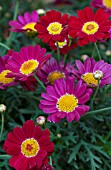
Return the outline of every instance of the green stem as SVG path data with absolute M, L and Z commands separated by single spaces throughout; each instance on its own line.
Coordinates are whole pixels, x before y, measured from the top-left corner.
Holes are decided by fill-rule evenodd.
M 99 57 L 99 60 L 101 60 L 101 56 L 99 51 L 98 48 L 97 44 L 95 42 L 94 44 Z
M 14 13 L 13 20 L 16 20 L 18 12 L 19 6 L 19 0 L 16 0 L 15 9 Z M 13 32 L 10 32 L 9 36 L 7 40 L 6 45 L 9 46 L 11 45 L 11 41 L 13 36 Z
M 68 46 L 70 47 L 72 42 L 72 39 L 70 38 Z
M 44 85 L 35 74 L 34 77 L 37 81 L 43 88 L 45 91 L 46 89 Z
M 58 63 L 60 60 L 60 51 L 59 46 L 57 41 L 57 51 L 58 59 Z
M 64 56 L 64 63 L 66 63 L 67 55 L 66 53 Z
M 52 157 L 50 155 L 50 164 L 52 167 Z
M 0 142 L 2 138 L 2 135 L 4 127 L 4 113 L 5 112 L 1 113 L 1 120 L 2 122 L 1 127 L 0 138 Z
M 86 116 L 94 115 L 98 113 L 105 112 L 111 110 L 111 107 L 106 107 L 108 108 L 105 108 L 97 110 L 87 112 L 83 117 L 88 117 Z
M 18 12 L 19 6 L 19 0 L 16 0 L 15 10 L 14 13 L 13 20 L 16 20 Z
M 92 58 L 94 58 L 96 48 L 93 49 Z
M 98 85 L 95 92 L 93 97 L 91 101 L 91 105 L 90 103 L 92 109 L 93 105 L 93 104 L 99 90 L 100 80 L 98 80 Z
M 6 45 L 0 42 L 0 46 L 4 47 L 5 49 L 10 50 L 10 48 Z

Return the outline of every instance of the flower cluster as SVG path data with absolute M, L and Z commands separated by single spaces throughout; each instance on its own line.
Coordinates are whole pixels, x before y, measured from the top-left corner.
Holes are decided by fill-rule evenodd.
M 48 117 L 47 120 L 54 123 L 59 123 L 64 117 L 69 122 L 75 121 L 78 122 L 83 115 L 89 111 L 91 102 L 90 99 L 95 90 L 103 86 L 111 84 L 111 65 L 103 60 L 97 61 L 93 57 L 88 57 L 83 63 L 79 60 L 74 60 L 74 64 L 71 63 L 70 58 L 66 58 L 69 51 L 79 46 L 83 46 L 92 43 L 105 41 L 110 38 L 111 20 L 109 20 L 110 14 L 109 16 L 111 6 L 110 2 L 106 0 L 100 1 L 93 0 L 92 5 L 98 3 L 97 7 L 102 7 L 106 9 L 109 8 L 108 13 L 102 9 L 98 9 L 95 13 L 90 7 L 86 7 L 82 10 L 78 10 L 77 16 L 68 16 L 68 14 L 63 14 L 55 10 L 47 11 L 44 15 L 39 18 L 36 10 L 31 13 L 25 12 L 23 16 L 19 15 L 17 20 L 8 22 L 12 28 L 10 30 L 14 32 L 23 32 L 28 33 L 35 32 L 41 40 L 49 45 L 51 49 L 57 52 L 58 56 L 58 61 L 56 60 L 56 56 L 52 57 L 53 53 L 46 53 L 47 51 L 38 44 L 34 46 L 30 45 L 21 48 L 19 52 L 11 50 L 3 57 L 0 57 L 0 89 L 5 89 L 11 86 L 17 86 L 19 83 L 24 89 L 35 90 L 38 82 L 46 91 L 42 92 L 39 107 Z M 12 132 L 9 133 L 3 147 L 7 154 L 11 155 L 11 158 L 9 162 L 10 166 L 18 170 L 53 170 L 49 162 L 49 157 L 54 150 L 54 145 L 50 140 L 50 132 L 48 129 L 42 130 L 39 126 L 35 126 L 33 120 L 28 120 L 23 124 L 22 128 L 18 127 L 14 128 Z M 36 120 L 39 125 L 45 125 L 46 119 L 44 116 L 39 116 Z M 64 59 L 61 55 L 60 54 L 64 55 Z

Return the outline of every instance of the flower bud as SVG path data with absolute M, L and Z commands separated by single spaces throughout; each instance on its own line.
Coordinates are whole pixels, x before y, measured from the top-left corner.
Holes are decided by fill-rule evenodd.
M 57 137 L 60 138 L 61 138 L 62 135 L 61 134 L 57 134 Z
M 37 124 L 41 126 L 45 124 L 46 120 L 47 119 L 43 116 L 39 116 L 36 120 Z
M 6 106 L 4 104 L 0 104 L 0 112 L 2 113 L 6 111 Z
M 95 71 L 93 74 L 95 79 L 100 80 L 103 76 L 103 72 L 99 70 Z
M 111 50 L 108 50 L 105 52 L 106 56 L 111 56 Z
M 39 15 L 45 15 L 46 11 L 43 9 L 38 9 L 37 11 Z
M 81 55 L 81 59 L 84 61 L 90 56 L 87 55 Z

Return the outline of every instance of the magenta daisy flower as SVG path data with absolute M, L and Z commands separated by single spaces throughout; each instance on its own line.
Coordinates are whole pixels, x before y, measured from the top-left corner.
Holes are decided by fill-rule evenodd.
M 55 60 L 57 59 L 51 58 L 52 59 L 48 60 L 46 64 L 44 64 L 44 66 L 37 72 L 37 76 L 38 76 L 40 80 L 46 84 L 54 84 L 54 81 L 61 78 L 65 78 L 69 73 L 67 73 L 67 69 L 68 65 L 65 66 L 63 61 L 60 62 L 60 64 Z
M 29 31 L 27 32 L 31 31 L 36 32 L 37 30 L 33 27 L 37 24 L 36 23 L 38 20 L 39 19 L 37 11 L 34 11 L 30 14 L 29 12 L 25 12 L 23 16 L 19 15 L 18 18 L 18 20 L 11 20 L 9 23 L 9 25 L 13 28 L 9 29 L 13 32 L 25 32 Z
M 107 85 L 107 84 L 111 84 L 111 64 L 109 64 L 105 62 L 103 61 L 105 60 L 101 60 L 97 62 L 92 58 L 87 58 L 84 63 L 84 65 L 80 60 L 76 60 L 76 66 L 78 69 L 78 70 L 74 68 L 71 68 L 71 72 L 79 79 L 81 79 L 89 86 L 94 87 L 98 86 L 98 80 L 100 80 L 100 86 Z
M 54 122 L 54 123 L 58 122 L 65 117 L 66 117 L 67 121 L 70 122 L 74 120 L 77 121 L 79 120 L 81 115 L 83 115 L 89 110 L 89 106 L 85 105 L 85 103 L 89 100 L 92 93 L 92 89 L 89 88 L 88 89 L 86 83 L 82 84 L 82 81 L 79 81 L 77 85 L 75 86 L 73 77 L 67 77 L 65 81 L 65 79 L 56 80 L 54 84 L 54 86 L 47 86 L 46 91 L 46 93 L 42 93 L 41 97 L 45 99 L 43 100 L 41 100 L 40 103 L 40 109 L 41 109 L 47 114 L 49 114 L 48 119 L 50 122 Z
M 95 8 L 101 8 L 105 9 L 108 13 L 110 13 L 111 16 L 111 1 L 109 0 L 92 0 L 91 5 L 92 6 Z
M 46 61 L 51 57 L 51 54 L 47 54 L 46 56 L 46 49 L 44 48 L 42 48 L 38 45 L 34 46 L 32 46 L 22 47 L 20 51 L 21 52 L 13 52 L 12 57 L 8 61 L 7 68 L 13 72 L 13 74 L 16 78 L 16 80 L 26 81 L 29 76 L 33 76 L 35 72 L 36 71 L 41 68 Z
M 13 132 L 8 133 L 8 136 L 4 143 L 3 148 L 7 153 L 9 155 L 11 155 L 11 157 L 9 161 L 10 166 L 16 169 L 17 170 L 28 170 L 33 169 L 33 168 L 38 170 L 41 169 L 42 166 L 48 163 L 48 156 L 50 156 L 54 150 L 54 145 L 50 140 L 50 132 L 48 129 L 42 130 L 39 126 L 35 126 L 33 121 L 31 120 L 29 120 L 24 123 L 22 128 L 18 127 L 14 128 L 13 131 Z
M 8 69 L 6 67 L 7 61 L 8 61 L 10 56 L 8 55 L 4 56 L 3 59 L 1 56 L 0 58 L 0 87 L 1 89 L 5 89 L 10 86 L 16 85 L 15 81 L 14 83 L 14 78 L 13 77 L 11 78 L 8 77 L 8 74 L 11 73 L 13 73 Z

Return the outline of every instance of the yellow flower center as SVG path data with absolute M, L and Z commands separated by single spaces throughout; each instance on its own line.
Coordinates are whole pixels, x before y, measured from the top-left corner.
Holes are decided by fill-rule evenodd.
M 57 105 L 56 105 L 59 111 L 67 112 L 68 113 L 74 111 L 74 110 L 78 105 L 78 100 L 74 95 L 68 94 L 66 93 L 65 95 L 61 96 L 58 100 Z
M 59 48 L 63 48 L 67 43 L 67 40 L 63 41 L 65 42 L 58 42 L 58 44 Z M 54 44 L 57 46 L 57 43 Z
M 84 33 L 89 34 L 87 35 L 93 34 L 97 32 L 99 28 L 99 26 L 96 22 L 92 21 L 91 22 L 87 22 L 83 25 L 82 30 Z
M 21 146 L 21 150 L 22 154 L 29 158 L 29 157 L 33 157 L 37 155 L 37 154 L 40 149 L 38 142 L 33 138 L 28 138 L 30 139 L 26 139 L 26 140 L 22 142 Z
M 27 31 L 29 31 L 31 30 L 32 31 L 38 31 L 33 27 L 37 24 L 34 22 L 33 22 L 26 24 L 22 29 L 24 30 L 31 29 Z
M 87 74 L 83 74 L 82 77 L 82 78 L 87 85 L 91 86 L 91 87 L 99 85 L 98 84 L 98 80 L 94 78 L 94 77 L 93 73 L 85 73 Z
M 34 72 L 37 67 L 38 67 L 39 63 L 37 60 L 31 59 L 33 60 L 27 60 L 29 61 L 24 62 L 20 68 L 20 72 L 23 74 L 27 75 L 33 72 L 33 70 Z
M 47 29 L 49 32 L 49 34 L 56 35 L 56 34 L 60 34 L 63 28 L 62 29 L 62 24 L 61 24 L 57 22 L 54 22 L 50 24 L 47 28 Z
M 10 73 L 12 72 L 9 70 L 5 70 L 1 72 L 0 75 L 0 83 L 5 84 L 13 82 L 14 79 L 12 78 L 6 78 L 6 76 L 9 72 Z
M 111 0 L 103 0 L 103 2 L 104 6 L 105 6 L 110 9 L 111 9 Z
M 47 80 L 48 78 L 48 82 L 51 82 L 49 83 L 54 84 L 54 81 L 61 78 L 65 78 L 65 74 L 59 71 L 54 71 L 56 72 L 53 72 L 49 74 Z

